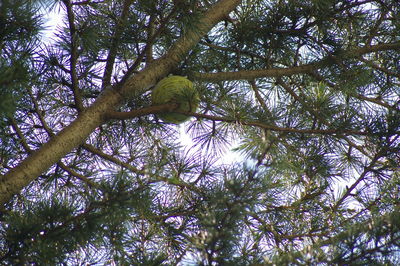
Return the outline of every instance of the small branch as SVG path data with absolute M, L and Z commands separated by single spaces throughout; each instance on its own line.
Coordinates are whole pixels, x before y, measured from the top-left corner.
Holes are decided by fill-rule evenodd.
M 174 180 L 171 178 L 163 177 L 165 176 L 154 175 L 150 173 L 148 173 L 148 175 L 153 178 L 149 179 L 149 183 L 152 183 L 163 182 L 169 185 L 176 186 L 183 189 L 187 189 L 200 195 L 204 194 L 203 193 L 203 191 L 195 186 L 195 185 L 190 184 L 182 180 Z
M 32 150 L 29 146 L 26 141 L 26 139 L 24 135 L 18 126 L 18 125 L 14 118 L 13 117 L 10 121 L 12 127 L 18 136 L 20 140 L 21 144 L 26 152 L 29 154 L 33 153 L 32 152 Z
M 383 22 L 386 18 L 387 13 L 388 15 L 388 10 L 386 10 L 380 14 L 380 16 L 373 27 L 371 28 L 370 33 L 366 41 L 367 46 L 368 45 L 371 45 L 372 40 L 376 35 L 379 28 Z
M 271 113 L 268 107 L 262 97 L 256 84 L 254 80 L 253 80 L 249 82 L 253 91 L 254 91 L 255 95 L 255 96 L 257 100 L 260 104 L 264 111 L 269 115 L 271 115 Z
M 398 110 L 398 107 L 395 105 L 393 106 L 389 104 L 388 103 L 383 101 L 379 98 L 375 98 L 367 97 L 361 94 L 356 93 L 358 94 L 352 95 L 352 96 L 358 99 L 370 102 L 384 107 L 389 109 Z
M 83 5 L 98 4 L 106 2 L 104 1 L 99 1 L 95 2 L 90 0 L 84 0 L 86 1 L 74 2 L 73 1 L 72 5 Z
M 146 46 L 144 48 L 138 56 L 135 61 L 128 69 L 123 78 L 122 78 L 120 83 L 124 83 L 125 81 L 129 79 L 129 78 L 140 65 L 147 55 L 149 55 L 151 51 L 153 44 L 158 36 L 162 33 L 171 18 L 172 18 L 176 11 L 176 7 L 174 7 L 170 13 L 164 19 L 160 21 L 160 25 L 155 33 L 151 36 L 149 36 L 146 42 Z M 148 63 L 149 63 L 148 58 L 146 58 L 147 62 Z M 155 59 L 151 58 L 153 59 L 149 61 L 153 61 Z M 150 23 L 149 26 L 150 28 Z
M 322 123 L 330 128 L 331 124 L 331 123 L 324 118 L 317 112 L 311 108 L 310 107 L 304 99 L 295 93 L 295 91 L 290 88 L 290 86 L 283 82 L 282 79 L 277 79 L 277 83 L 281 86 L 297 101 L 302 104 L 303 107 L 312 115 Z M 355 148 L 361 152 L 368 157 L 370 157 L 369 156 L 362 147 L 359 146 L 352 142 L 350 139 L 343 135 L 341 135 L 346 141 L 349 145 Z
M 145 174 L 145 172 L 133 166 L 128 163 L 123 162 L 120 160 L 108 154 L 107 154 L 100 150 L 89 144 L 83 144 L 82 147 L 83 148 L 89 152 L 90 152 L 102 158 L 115 164 L 123 167 L 135 173 L 140 174 Z
M 230 72 L 204 73 L 200 73 L 198 72 L 189 74 L 191 75 L 188 76 L 194 80 L 216 82 L 220 81 L 233 80 L 253 80 L 257 78 L 270 77 L 276 77 L 287 76 L 297 74 L 312 74 L 316 70 L 326 65 L 326 62 L 332 60 L 332 56 L 328 54 L 328 56 L 318 61 L 313 63 L 290 67 L 284 68 L 274 68 L 251 70 L 245 70 Z M 395 50 L 400 48 L 400 42 L 396 42 L 392 43 L 388 43 L 373 45 L 374 46 L 369 45 L 364 47 L 343 51 L 343 54 L 355 58 L 368 53 L 389 50 Z
M 217 50 L 232 52 L 236 53 L 239 51 L 231 47 L 226 47 L 214 44 L 204 41 L 200 41 L 199 43 L 201 44 Z M 248 56 L 252 58 L 257 58 L 261 60 L 265 61 L 268 59 L 259 55 L 258 54 L 243 50 L 239 50 L 240 54 Z
M 99 185 L 85 176 L 78 173 L 60 161 L 60 162 L 56 163 L 58 164 L 58 166 L 71 175 L 77 178 L 85 183 L 89 186 L 92 187 L 99 188 Z
M 78 54 L 77 45 L 78 41 L 77 36 L 77 31 L 74 22 L 75 18 L 70 0 L 63 0 L 64 5 L 66 6 L 68 18 L 68 22 L 70 31 L 71 41 L 70 47 L 71 51 L 70 62 L 70 72 L 75 105 L 79 113 L 84 109 L 83 108 L 82 96 L 79 90 L 79 82 L 76 68 L 78 59 Z
M 385 102 L 378 98 L 375 98 L 367 97 L 359 93 L 352 93 L 350 96 L 360 100 L 362 100 L 376 104 L 384 107 L 390 109 L 394 110 L 398 110 L 398 108 L 395 103 L 393 106 Z M 328 81 L 321 75 L 315 72 L 314 72 L 310 74 L 319 81 L 321 81 L 325 83 L 331 87 L 332 89 L 336 89 L 340 91 L 340 87 L 339 86 Z
M 125 0 L 123 5 L 123 9 L 119 18 L 116 22 L 115 31 L 113 38 L 112 36 L 111 46 L 109 50 L 108 56 L 106 60 L 106 64 L 103 76 L 102 83 L 102 87 L 103 89 L 108 86 L 111 82 L 111 78 L 114 67 L 115 59 L 117 54 L 119 41 L 124 28 L 127 17 L 128 16 L 129 8 L 132 2 L 132 0 Z
M 369 165 L 364 168 L 364 170 L 355 182 L 348 188 L 347 189 L 345 193 L 336 203 L 332 208 L 333 212 L 336 212 L 340 205 L 344 202 L 347 197 L 351 195 L 354 189 L 365 179 L 367 174 L 372 170 L 374 166 L 383 155 L 384 155 L 386 148 L 384 147 L 381 151 L 376 154 L 369 164 Z
M 340 135 L 358 135 L 365 136 L 370 134 L 364 131 L 347 130 L 335 129 L 305 129 L 289 128 L 281 127 L 273 125 L 269 125 L 255 121 L 250 121 L 240 120 L 232 118 L 215 116 L 211 115 L 202 114 L 189 112 L 181 112 L 175 111 L 178 113 L 184 114 L 195 117 L 200 118 L 209 119 L 209 120 L 225 122 L 231 123 L 235 123 L 248 126 L 253 126 L 273 131 L 282 132 L 293 133 L 306 134 L 310 134 L 333 135 L 331 134 Z
M 387 69 L 378 65 L 373 62 L 362 57 L 361 56 L 360 60 L 369 66 L 384 73 L 389 76 L 393 76 L 399 78 L 400 80 L 400 73 L 398 73 L 390 71 Z
M 33 103 L 35 110 L 36 113 L 43 127 L 50 137 L 52 137 L 55 135 L 51 128 L 48 125 L 43 115 L 43 111 L 41 109 L 40 111 L 39 105 L 36 99 L 33 94 L 31 89 L 28 89 L 28 92 Z
M 123 112 L 111 111 L 106 114 L 106 118 L 109 119 L 120 119 L 118 120 L 130 119 L 142 116 L 151 114 L 155 114 L 165 112 L 173 112 L 178 106 L 178 104 L 172 103 L 167 103 L 167 104 L 145 107 L 140 109 L 134 110 L 127 112 Z
M 107 154 L 100 150 L 89 144 L 83 144 L 82 147 L 86 150 L 102 158 L 115 164 L 123 167 L 133 172 L 134 173 L 142 175 L 148 175 L 154 178 L 154 179 L 147 180 L 151 183 L 161 182 L 165 182 L 165 183 L 183 188 L 186 188 L 190 190 L 200 194 L 201 192 L 198 188 L 192 185 L 187 183 L 180 180 L 177 182 L 171 181 L 173 180 L 166 177 L 165 177 L 148 173 L 144 170 L 139 169 L 108 154 Z M 142 185 L 143 182 L 138 178 L 137 179 L 138 183 Z

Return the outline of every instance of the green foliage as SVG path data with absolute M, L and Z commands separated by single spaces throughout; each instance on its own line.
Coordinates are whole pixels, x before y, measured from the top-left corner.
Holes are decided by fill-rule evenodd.
M 16 137 L 10 127 L 18 116 L 17 112 L 20 110 L 29 110 L 30 106 L 28 98 L 28 88 L 36 83 L 37 79 L 37 70 L 34 66 L 34 50 L 39 46 L 37 33 L 38 34 L 40 27 L 40 17 L 37 13 L 37 7 L 34 6 L 35 1 L 13 1 L 5 0 L 0 3 L 0 105 L 0 173 L 4 173 L 8 167 L 14 163 L 18 153 L 21 151 L 19 147 L 20 139 Z M 14 133 L 16 129 L 14 126 Z
M 5 125 L 4 117 L 12 117 L 16 109 L 17 101 L 19 101 L 24 92 L 24 87 L 28 85 L 29 81 L 33 78 L 29 72 L 31 65 L 31 55 L 35 47 L 36 35 L 39 29 L 39 18 L 29 1 L 21 1 L 17 2 L 5 0 L 0 5 L 0 25 L 2 25 L 0 32 L 0 123 L 1 127 Z M 24 35 L 24 38 L 19 37 Z
M 171 76 L 130 95 L 114 109 L 130 113 L 156 104 L 179 103 L 176 112 L 121 119 L 106 119 L 112 112 L 104 113 L 104 121 L 84 141 L 26 187 L 0 210 L 0 264 L 9 265 L 273 265 L 399 265 L 400 104 L 399 9 L 395 1 L 243 0 L 234 11 L 225 16 L 184 56 L 167 53 L 180 37 L 205 26 L 199 22 L 217 1 L 202 0 L 22 1 L 2 0 L 0 6 L 0 175 L 9 172 L 69 125 L 91 115 L 90 106 L 100 98 L 104 89 L 130 86 L 133 77 L 146 69 L 157 68 L 161 58 L 171 56 Z M 42 42 L 39 38 L 41 20 L 38 7 L 52 3 L 63 19 L 51 41 Z M 239 162 L 227 163 L 231 150 L 240 154 Z M 198 113 L 192 119 L 178 111 Z
M 6 242 L 10 244 L 8 254 L 2 254 L 10 264 L 29 264 L 33 262 L 43 264 L 55 264 L 64 260 L 66 253 L 71 252 L 76 249 L 78 244 L 86 242 L 87 240 L 81 231 L 76 230 L 78 226 L 82 226 L 81 228 L 85 231 L 89 229 L 84 223 L 71 222 L 71 214 L 74 210 L 73 206 L 66 200 L 47 199 L 46 201 L 38 202 L 33 205 L 28 203 L 24 212 L 13 212 L 7 215 L 4 221 L 9 225 L 2 234 Z

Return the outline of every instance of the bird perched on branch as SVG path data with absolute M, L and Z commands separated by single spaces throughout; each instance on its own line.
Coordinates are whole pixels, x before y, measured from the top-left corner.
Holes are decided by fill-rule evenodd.
M 153 105 L 158 105 L 168 103 L 178 103 L 179 105 L 175 111 L 182 112 L 196 112 L 200 102 L 199 95 L 197 91 L 192 82 L 185 77 L 181 76 L 172 75 L 165 78 L 158 82 L 154 89 L 151 96 Z M 175 112 L 170 112 L 157 115 L 165 122 L 169 123 L 178 124 L 182 123 L 186 121 L 190 118 L 188 115 L 182 114 Z

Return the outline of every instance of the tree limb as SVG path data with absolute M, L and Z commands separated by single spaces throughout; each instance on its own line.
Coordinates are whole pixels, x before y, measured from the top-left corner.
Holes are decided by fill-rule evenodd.
M 68 18 L 68 22 L 70 31 L 70 38 L 71 36 L 70 45 L 70 67 L 69 72 L 71 77 L 72 89 L 74 97 L 75 105 L 78 111 L 79 112 L 83 110 L 83 105 L 82 96 L 79 90 L 79 82 L 76 69 L 78 58 L 78 52 L 77 47 L 78 49 L 77 31 L 75 25 L 75 17 L 73 11 L 71 2 L 68 0 L 63 0 L 64 5 L 66 6 Z
M 99 184 L 93 181 L 89 178 L 81 174 L 80 174 L 63 163 L 59 161 L 58 166 L 71 175 L 77 178 L 82 181 L 89 186 L 93 188 L 99 188 Z
M 115 59 L 117 54 L 117 50 L 121 35 L 125 26 L 125 24 L 130 5 L 132 4 L 132 0 L 125 0 L 123 5 L 123 9 L 120 16 L 117 19 L 115 28 L 115 32 L 111 42 L 111 47 L 109 48 L 109 52 L 106 61 L 106 65 L 104 71 L 102 82 L 102 88 L 104 88 L 110 85 L 111 81 L 111 77 L 114 67 Z
M 253 80 L 257 78 L 270 77 L 278 77 L 286 75 L 292 75 L 297 74 L 310 73 L 318 68 L 318 63 L 313 63 L 309 64 L 304 65 L 285 68 L 273 68 L 267 69 L 247 70 L 243 70 L 231 72 L 204 73 L 192 73 L 188 76 L 194 80 L 203 81 L 209 81 L 214 82 L 232 80 Z
M 178 106 L 178 104 L 174 103 L 168 103 L 166 104 L 146 107 L 139 109 L 133 110 L 128 112 L 124 112 L 110 111 L 105 116 L 109 119 L 120 119 L 118 120 L 130 119 L 150 114 L 153 114 L 165 112 L 171 112 L 175 110 Z
M 188 76 L 194 80 L 215 82 L 229 80 L 253 80 L 257 78 L 270 77 L 276 77 L 287 76 L 297 74 L 309 74 L 318 69 L 324 66 L 331 56 L 327 56 L 319 61 L 312 63 L 296 66 L 284 68 L 272 68 L 266 69 L 248 70 L 244 70 L 229 72 L 205 73 L 192 73 Z M 386 43 L 382 44 L 372 45 L 354 49 L 350 49 L 341 53 L 353 57 L 358 57 L 364 54 L 381 51 L 400 49 L 400 42 L 395 42 L 393 43 Z
M 117 159 L 111 155 L 107 154 L 100 150 L 89 144 L 82 144 L 81 146 L 86 150 L 89 152 L 115 164 L 123 167 L 135 173 L 140 174 L 145 174 L 145 171 L 139 169 L 135 167 L 130 164 Z
M 69 152 L 83 143 L 88 136 L 100 125 L 106 121 L 106 114 L 113 110 L 121 104 L 123 100 L 141 94 L 174 69 L 187 54 L 210 29 L 217 23 L 225 18 L 241 1 L 239 0 L 221 0 L 207 10 L 199 21 L 199 27 L 188 30 L 185 35 L 178 39 L 166 54 L 149 65 L 141 72 L 129 78 L 122 84 L 107 87 L 92 105 L 81 112 L 76 120 L 53 137 L 39 149 L 6 174 L 0 177 L 0 206 L 2 206 L 7 202 L 17 193 L 42 173 L 58 161 Z
M 313 134 L 330 135 L 334 134 L 343 135 L 358 135 L 362 136 L 369 135 L 370 133 L 363 131 L 335 129 L 303 129 L 293 128 L 281 127 L 274 125 L 270 125 L 260 122 L 256 121 L 242 120 L 234 118 L 216 116 L 196 113 L 188 112 L 176 112 L 179 113 L 195 117 L 200 118 L 208 119 L 214 121 L 218 121 L 230 123 L 235 123 L 248 126 L 253 126 L 273 131 L 282 132 L 292 133 L 309 134 Z

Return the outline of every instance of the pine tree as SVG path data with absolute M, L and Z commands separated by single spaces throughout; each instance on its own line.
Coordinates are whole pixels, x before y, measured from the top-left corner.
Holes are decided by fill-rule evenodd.
M 1 0 L 0 6 L 0 260 L 2 265 L 394 265 L 400 264 L 400 10 L 396 0 L 308 0 L 304 1 L 282 0 L 106 0 L 17 1 Z M 178 111 L 179 103 L 152 104 L 151 93 L 157 82 L 171 74 L 184 76 L 193 82 L 200 96 L 200 104 L 196 112 Z M 58 11 L 64 22 L 51 42 L 44 42 L 40 35 L 43 23 L 41 13 L 47 4 Z M 160 114 L 176 111 L 192 119 L 179 125 L 164 122 Z M 224 162 L 230 150 L 241 154 L 241 161 L 230 164 Z M 194 144 L 184 145 L 180 133 L 184 129 Z

